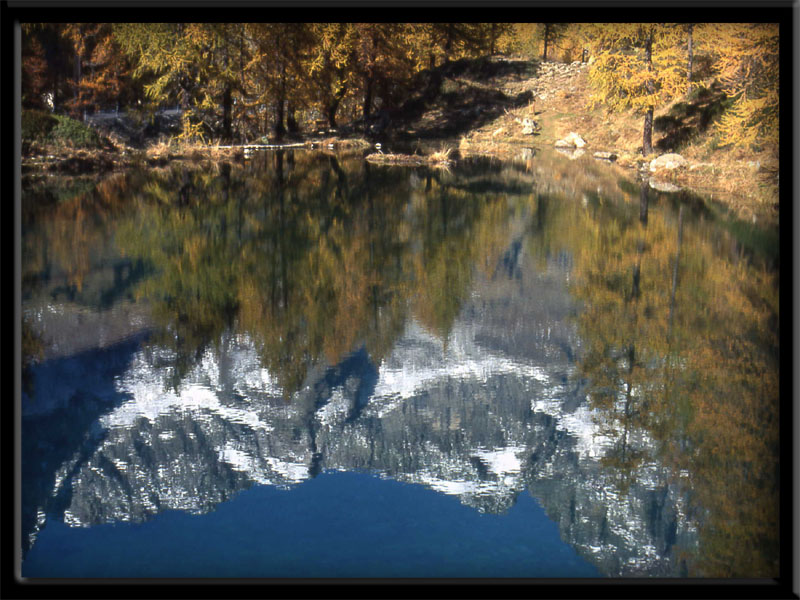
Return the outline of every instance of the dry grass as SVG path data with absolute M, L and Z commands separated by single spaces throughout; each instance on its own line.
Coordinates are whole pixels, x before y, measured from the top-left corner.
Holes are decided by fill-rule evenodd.
M 451 162 L 450 156 L 453 149 L 448 147 L 449 148 L 444 148 L 429 155 L 428 160 L 433 163 L 438 164 L 445 164 Z
M 590 91 L 585 70 L 569 81 L 567 89 L 553 89 L 545 93 L 545 98 L 537 97 L 536 102 L 507 112 L 494 121 L 462 137 L 459 146 L 462 155 L 488 155 L 510 158 L 520 155 L 520 146 L 552 147 L 555 141 L 573 131 L 580 134 L 587 142 L 589 151 L 613 151 L 618 155 L 617 166 L 633 168 L 656 157 L 659 152 L 647 157 L 641 156 L 643 116 L 632 112 L 611 113 L 600 107 L 591 108 L 589 100 Z M 713 125 L 706 132 L 699 134 L 677 151 L 693 164 L 693 168 L 659 175 L 659 179 L 670 181 L 725 203 L 742 217 L 770 221 L 776 220 L 778 198 L 777 159 L 767 151 L 759 152 L 721 148 L 714 145 Z M 533 118 L 540 124 L 536 135 L 522 135 L 519 123 L 526 118 Z M 656 117 L 667 114 L 672 106 L 667 106 L 656 112 Z M 655 131 L 653 143 L 657 143 L 663 134 Z
M 172 153 L 174 144 L 169 140 L 164 140 L 162 139 L 146 147 L 145 152 L 145 156 L 148 158 L 158 158 L 165 157 Z

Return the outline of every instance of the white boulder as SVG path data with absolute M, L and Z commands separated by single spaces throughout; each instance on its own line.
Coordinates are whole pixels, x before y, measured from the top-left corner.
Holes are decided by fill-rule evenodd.
M 580 135 L 574 132 L 570 132 L 569 134 L 562 139 L 556 141 L 554 145 L 561 148 L 576 148 L 580 149 L 585 147 L 587 144 Z
M 650 162 L 649 168 L 651 172 L 655 172 L 661 169 L 672 170 L 679 168 L 684 168 L 688 167 L 688 161 L 680 155 L 675 153 L 669 153 L 660 156 Z

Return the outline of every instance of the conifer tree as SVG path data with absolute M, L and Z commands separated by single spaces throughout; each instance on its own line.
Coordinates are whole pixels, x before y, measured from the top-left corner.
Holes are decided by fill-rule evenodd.
M 594 59 L 589 72 L 589 79 L 594 88 L 592 104 L 603 103 L 611 110 L 633 109 L 644 115 L 642 152 L 645 156 L 653 153 L 652 136 L 654 110 L 686 91 L 686 79 L 683 58 L 680 53 L 682 30 L 674 24 L 650 23 L 626 23 L 622 24 L 600 24 L 589 26 L 586 30 L 586 36 L 592 47 Z
M 734 99 L 733 105 L 722 117 L 718 126 L 723 144 L 731 144 L 744 147 L 754 144 L 770 144 L 777 153 L 779 137 L 779 32 L 777 24 L 747 24 L 724 23 L 704 25 L 702 34 L 706 43 L 716 50 L 714 70 L 722 83 L 725 93 Z
M 542 23 L 542 37 L 543 45 L 542 60 L 547 61 L 548 49 L 553 49 L 558 41 L 562 38 L 568 25 L 567 23 Z

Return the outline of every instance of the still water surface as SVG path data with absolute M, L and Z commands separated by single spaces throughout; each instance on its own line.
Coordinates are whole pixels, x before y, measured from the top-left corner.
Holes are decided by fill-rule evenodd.
M 370 165 L 357 156 L 271 151 L 247 163 L 132 171 L 102 179 L 23 181 L 22 575 L 26 577 L 774 577 L 778 575 L 778 233 L 737 221 L 712 205 L 690 195 L 658 193 L 609 165 L 545 154 L 517 162 L 466 160 L 447 171 Z

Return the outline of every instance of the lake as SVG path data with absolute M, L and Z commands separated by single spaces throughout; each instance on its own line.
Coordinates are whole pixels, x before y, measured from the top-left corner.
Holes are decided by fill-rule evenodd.
M 358 154 L 303 151 L 256 152 L 249 161 L 134 169 L 101 178 L 25 178 L 22 189 L 22 577 L 65 577 L 423 577 L 427 578 L 778 577 L 779 267 L 777 230 L 738 220 L 714 203 L 685 192 L 661 193 L 620 168 L 585 157 L 574 161 L 555 153 L 527 151 L 519 160 L 467 159 L 443 169 L 374 165 Z

